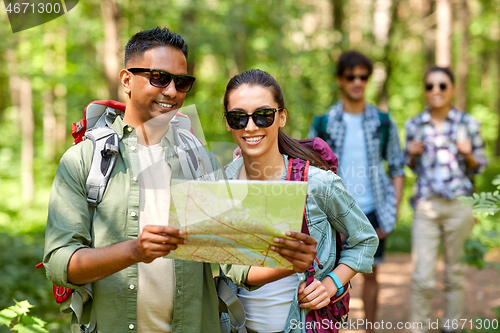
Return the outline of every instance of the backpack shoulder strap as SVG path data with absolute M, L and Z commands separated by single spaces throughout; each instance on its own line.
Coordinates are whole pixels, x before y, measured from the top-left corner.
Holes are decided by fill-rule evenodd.
M 385 112 L 381 112 L 380 110 L 377 110 L 379 119 L 381 126 L 380 124 L 379 130 L 381 138 L 380 145 L 381 153 L 383 158 L 386 158 L 388 142 L 389 138 L 390 122 L 389 114 Z
M 119 139 L 117 133 L 109 127 L 103 126 L 87 131 L 86 136 L 89 139 L 93 142 L 93 155 L 90 170 L 86 182 L 87 200 L 89 207 L 93 207 L 93 210 L 101 201 L 105 191 L 119 151 Z M 93 211 L 91 214 L 91 220 L 93 216 Z
M 181 128 L 181 121 L 186 121 L 176 116 L 169 122 L 172 128 L 175 145 L 175 149 L 178 155 L 182 170 L 186 179 L 203 180 L 215 180 L 214 171 L 207 151 L 197 137 L 192 132 L 185 128 Z
M 329 140 L 328 134 L 326 130 L 327 129 L 328 117 L 328 113 L 319 116 L 315 116 L 313 119 L 313 126 L 317 133 L 318 137 L 319 137 L 325 141 Z

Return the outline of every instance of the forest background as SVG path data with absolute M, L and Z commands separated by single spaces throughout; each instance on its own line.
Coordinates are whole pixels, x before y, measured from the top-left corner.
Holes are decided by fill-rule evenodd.
M 457 83 L 456 105 L 480 120 L 490 163 L 485 172 L 475 179 L 476 191 L 491 191 L 496 188 L 490 182 L 500 171 L 500 0 L 267 0 L 257 1 L 231 0 L 113 1 L 83 0 L 67 14 L 45 24 L 13 34 L 4 6 L 0 9 L 0 309 L 13 304 L 13 300 L 29 300 L 35 307 L 32 312 L 50 323 L 50 331 L 62 332 L 67 329 L 68 316 L 60 314 L 51 294 L 51 285 L 42 271 L 34 267 L 42 258 L 48 198 L 59 159 L 72 142 L 70 124 L 82 118 L 84 107 L 92 100 L 125 99 L 117 76 L 123 65 L 123 47 L 134 33 L 158 26 L 166 26 L 184 37 L 189 47 L 188 70 L 197 80 L 184 105 L 196 104 L 207 142 L 233 142 L 225 129 L 221 99 L 228 79 L 244 70 L 259 68 L 272 74 L 282 86 L 290 117 L 285 130 L 297 139 L 305 138 L 313 116 L 324 113 L 340 96 L 333 74 L 339 54 L 350 49 L 359 50 L 373 59 L 376 68 L 367 88 L 367 100 L 388 111 L 400 130 L 401 143 L 404 147 L 404 121 L 424 110 L 423 73 L 433 64 L 453 67 Z M 480 218 L 467 245 L 467 262 L 484 266 L 483 254 L 500 249 L 499 224 L 492 216 Z M 397 228 L 387 243 L 389 251 L 410 252 L 412 213 L 409 203 L 415 176 L 408 168 L 405 193 Z

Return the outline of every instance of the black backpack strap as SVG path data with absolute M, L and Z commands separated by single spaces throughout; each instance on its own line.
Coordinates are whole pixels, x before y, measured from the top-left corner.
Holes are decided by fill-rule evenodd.
M 313 127 L 316 131 L 317 132 L 317 136 L 322 139 L 326 142 L 329 143 L 332 141 L 329 136 L 327 132 L 328 118 L 329 113 L 327 112 L 326 114 L 319 116 L 314 116 L 313 121 Z
M 389 114 L 384 112 L 378 111 L 378 115 L 380 123 L 380 126 L 378 130 L 381 139 L 380 143 L 381 155 L 383 158 L 387 158 L 387 149 L 389 138 L 390 125 L 390 121 Z

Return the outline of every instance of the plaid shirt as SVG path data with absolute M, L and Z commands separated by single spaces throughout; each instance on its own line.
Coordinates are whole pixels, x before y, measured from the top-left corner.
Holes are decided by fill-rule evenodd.
M 367 149 L 368 162 L 370 171 L 374 169 L 378 172 L 373 176 L 369 177 L 375 208 L 375 212 L 380 225 L 382 229 L 385 233 L 389 233 L 394 229 L 396 221 L 396 200 L 394 188 L 390 179 L 396 176 L 404 176 L 404 155 L 400 147 L 397 127 L 391 120 L 390 124 L 389 137 L 387 145 L 387 153 L 385 158 L 381 156 L 379 128 L 381 124 L 379 119 L 377 107 L 366 102 L 363 114 L 363 123 L 364 137 Z M 340 162 L 342 158 L 346 126 L 343 120 L 343 102 L 340 101 L 328 110 L 328 122 L 326 127 L 326 131 L 330 138 L 325 141 L 332 147 Z M 311 125 L 308 136 L 312 138 L 318 136 L 316 129 Z M 389 167 L 389 175 L 386 174 L 383 164 L 384 158 L 387 162 Z
M 407 135 L 406 142 L 407 148 L 410 141 L 420 141 L 424 143 L 424 153 L 417 158 L 413 171 L 417 174 L 418 178 L 415 188 L 416 194 L 412 201 L 413 207 L 421 201 L 437 195 L 450 199 L 463 195 L 467 196 L 471 195 L 473 186 L 467 174 L 481 172 L 487 164 L 484 147 L 484 142 L 480 134 L 480 125 L 472 116 L 453 107 L 448 113 L 446 118 L 442 124 L 442 133 L 439 133 L 431 121 L 429 109 L 407 121 L 405 125 Z M 463 155 L 458 153 L 456 141 L 471 141 L 473 157 L 479 162 L 476 170 L 467 169 Z M 410 163 L 411 157 L 406 150 L 406 165 Z

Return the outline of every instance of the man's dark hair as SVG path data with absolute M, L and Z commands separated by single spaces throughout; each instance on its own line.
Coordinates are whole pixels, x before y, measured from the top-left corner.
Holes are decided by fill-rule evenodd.
M 126 67 L 131 58 L 142 57 L 143 54 L 150 49 L 161 46 L 176 48 L 183 52 L 186 58 L 188 54 L 187 46 L 183 38 L 179 35 L 170 31 L 168 28 L 163 28 L 157 27 L 150 30 L 142 31 L 134 35 L 128 42 L 125 48 L 125 57 L 124 62 Z
M 371 75 L 373 71 L 373 66 L 372 62 L 369 58 L 362 54 L 358 52 L 354 51 L 349 51 L 342 54 L 339 59 L 337 65 L 336 76 L 342 76 L 346 70 L 353 70 L 356 66 L 364 67 L 368 70 L 368 74 Z
M 449 67 L 445 67 L 433 66 L 426 71 L 424 78 L 424 84 L 426 80 L 430 73 L 437 72 L 442 72 L 449 77 L 449 78 L 453 86 L 455 83 L 454 75 L 452 71 Z

